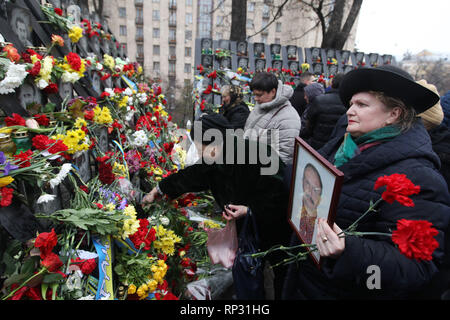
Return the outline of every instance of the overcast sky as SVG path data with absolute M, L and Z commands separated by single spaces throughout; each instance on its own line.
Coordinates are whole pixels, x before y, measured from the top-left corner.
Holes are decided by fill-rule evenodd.
M 356 47 L 361 51 L 368 53 L 392 54 L 401 60 L 405 52 L 409 51 L 414 54 L 426 49 L 434 53 L 445 53 L 450 54 L 450 0 L 364 0 L 361 9 L 356 38 Z

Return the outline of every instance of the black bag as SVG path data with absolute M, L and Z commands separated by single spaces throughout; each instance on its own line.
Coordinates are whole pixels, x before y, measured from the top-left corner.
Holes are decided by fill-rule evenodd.
M 259 252 L 259 238 L 254 217 L 249 208 L 245 218 L 244 222 L 238 238 L 238 248 L 232 270 L 233 280 L 236 296 L 238 300 L 265 300 L 264 281 L 263 271 L 264 267 L 263 258 L 253 258 L 247 255 L 257 253 Z

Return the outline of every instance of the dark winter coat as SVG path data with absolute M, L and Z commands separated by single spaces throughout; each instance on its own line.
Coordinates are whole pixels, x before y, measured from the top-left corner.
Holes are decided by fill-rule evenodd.
M 303 83 L 299 83 L 295 89 L 292 96 L 289 101 L 290 101 L 291 105 L 295 108 L 299 115 L 299 117 L 301 117 L 306 108 L 307 102 L 305 99 L 304 94 L 304 88 L 307 86 Z
M 441 166 L 440 171 L 444 177 L 447 183 L 450 192 L 450 129 L 446 125 L 442 123 L 441 125 L 433 129 L 429 132 L 431 139 L 434 152 L 436 152 L 439 157 L 441 162 Z
M 245 124 L 248 117 L 250 113 L 250 111 L 248 107 L 245 102 L 241 102 L 239 103 L 228 105 L 224 105 L 222 109 L 222 113 L 227 119 L 233 127 L 235 129 L 244 129 Z
M 302 127 L 300 137 L 302 138 L 316 150 L 320 149 L 328 141 L 333 130 L 338 120 L 347 110 L 342 103 L 337 89 L 333 89 L 323 95 L 317 96 L 311 103 L 305 116 L 305 125 Z
M 370 200 L 378 200 L 385 188 L 374 190 L 374 184 L 378 177 L 396 173 L 405 174 L 415 184 L 421 187 L 420 194 L 411 196 L 415 207 L 405 207 L 396 202 L 392 204 L 382 201 L 377 212 L 363 219 L 359 224 L 358 231 L 389 233 L 396 228 L 396 222 L 400 219 L 429 220 L 439 232 L 436 238 L 440 245 L 434 252 L 432 261 L 417 261 L 408 258 L 401 253 L 389 238 L 381 236 L 363 237 L 349 236 L 345 237 L 345 250 L 338 259 L 325 258 L 320 271 L 310 259 L 299 264 L 298 268 L 292 263 L 287 275 L 283 294 L 285 299 L 384 299 L 409 298 L 428 285 L 443 261 L 445 245 L 449 243 L 448 235 L 450 216 L 450 197 L 443 178 L 436 168 L 439 164 L 439 159 L 432 149 L 430 137 L 419 119 L 411 129 L 390 141 L 369 148 L 338 168 L 344 173 L 344 181 L 338 204 L 335 222 L 343 231 L 368 209 Z M 339 134 L 318 151 L 332 163 L 335 153 L 344 138 Z M 381 289 L 369 290 L 365 284 L 372 273 L 368 271 L 368 266 L 377 265 L 381 271 Z M 300 243 L 294 236 L 291 245 Z
M 284 165 L 281 160 L 277 157 L 279 164 L 278 172 L 273 175 L 261 175 L 261 168 L 264 167 L 260 162 L 251 165 L 248 157 L 243 164 L 212 164 L 198 163 L 188 167 L 162 180 L 159 184 L 161 191 L 173 199 L 187 192 L 197 192 L 210 190 L 220 208 L 228 204 L 243 205 L 250 208 L 256 219 L 259 234 L 262 241 L 261 247 L 264 250 L 276 244 L 289 244 L 289 227 L 287 221 L 287 208 L 289 194 L 283 190 L 283 181 Z M 243 219 L 237 219 L 236 224 L 239 231 Z M 249 142 L 245 139 L 246 155 L 248 155 Z M 235 156 L 238 154 L 235 147 Z

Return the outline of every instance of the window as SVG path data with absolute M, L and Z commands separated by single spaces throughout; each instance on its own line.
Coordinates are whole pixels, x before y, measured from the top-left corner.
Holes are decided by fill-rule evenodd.
M 169 29 L 169 41 L 176 41 L 176 29 Z
M 186 13 L 186 25 L 191 25 L 192 23 L 193 18 L 192 17 L 192 13 Z
M 176 12 L 171 11 L 173 12 L 170 13 L 169 20 L 169 25 L 176 26 Z
M 280 38 L 275 38 L 275 44 L 281 44 L 281 42 Z
M 251 19 L 247 19 L 247 26 L 245 26 L 249 29 L 252 29 L 254 27 L 253 22 L 253 20 Z
M 154 21 L 159 21 L 160 19 L 160 14 L 159 10 L 153 10 L 153 12 L 152 16 Z
M 249 2 L 248 5 L 247 9 L 249 13 L 250 12 L 254 12 L 255 8 L 255 2 Z
M 216 25 L 219 26 L 223 25 L 224 21 L 224 16 L 219 16 L 217 17 L 217 21 Z
M 157 0 L 152 0 L 153 3 L 159 3 L 161 1 Z
M 120 25 L 120 31 L 119 31 L 121 36 L 126 36 L 127 34 L 127 27 L 124 25 Z
M 143 20 L 143 9 L 141 8 L 136 8 L 136 18 L 142 20 Z
M 192 31 L 190 30 L 186 30 L 185 33 L 185 39 L 188 40 L 192 40 Z
M 185 57 L 191 57 L 192 51 L 191 47 L 185 47 Z
M 223 33 L 221 33 L 217 32 L 216 35 L 216 39 L 223 39 Z
M 160 55 L 160 46 L 158 45 L 153 45 L 153 55 Z
M 119 7 L 119 17 L 121 18 L 125 18 L 126 16 L 126 7 Z
M 155 72 L 159 72 L 160 70 L 160 62 L 155 61 L 154 63 L 153 61 L 153 69 Z
M 186 0 L 186 6 L 192 6 L 192 0 Z
M 184 66 L 184 72 L 186 73 L 190 73 L 191 71 L 191 65 L 190 63 L 186 63 Z
M 143 38 L 144 34 L 143 32 L 143 28 L 141 27 L 137 27 L 136 30 L 136 37 L 139 38 Z
M 281 32 L 282 30 L 282 24 L 279 22 L 277 22 L 276 25 L 276 32 Z
M 176 69 L 176 63 L 172 61 L 170 61 L 169 64 L 169 73 L 175 73 Z
M 144 48 L 142 44 L 137 44 L 137 56 L 139 57 L 143 57 L 144 55 Z
M 176 56 L 176 47 L 174 46 L 169 46 L 169 56 L 173 56 L 172 57 Z
M 263 43 L 267 43 L 268 38 L 267 35 L 262 35 L 261 38 L 261 42 Z
M 158 28 L 153 28 L 153 38 L 159 38 L 160 36 L 160 29 Z

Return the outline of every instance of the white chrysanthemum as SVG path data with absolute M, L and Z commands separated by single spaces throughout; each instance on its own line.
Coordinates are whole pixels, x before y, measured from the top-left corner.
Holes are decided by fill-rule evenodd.
M 17 87 L 21 86 L 28 73 L 26 70 L 26 66 L 21 64 L 17 65 L 13 63 L 10 63 L 5 77 L 0 83 L 0 94 L 6 94 L 13 93 Z
M 115 95 L 115 93 L 113 89 L 111 88 L 106 88 L 105 91 L 106 92 L 109 94 L 110 94 L 111 97 Z
M 65 178 L 72 168 L 72 164 L 68 163 L 65 164 L 64 163 L 60 171 L 55 178 L 51 179 L 49 182 L 51 187 L 53 188 L 59 185 Z
M 61 78 L 63 82 L 67 82 L 74 83 L 80 79 L 80 75 L 78 73 L 74 72 L 69 72 L 67 71 L 63 73 Z
M 167 217 L 162 217 L 160 220 L 161 224 L 165 226 L 169 225 L 170 221 Z
M 87 295 L 89 296 L 82 297 L 76 300 L 95 300 L 95 296 L 93 295 Z
M 49 84 L 46 80 L 42 79 L 40 79 L 37 84 L 37 87 L 42 90 L 46 88 Z
M 128 96 L 132 96 L 133 95 L 133 91 L 129 88 L 126 88 L 126 89 L 123 93 Z
M 53 201 L 56 197 L 56 195 L 44 194 L 40 196 L 37 201 L 37 204 L 46 203 Z
M 137 130 L 133 135 L 133 145 L 138 146 L 136 147 L 141 147 L 145 146 L 148 142 L 148 138 L 146 134 L 143 130 Z
M 147 100 L 147 95 L 144 93 L 138 93 L 136 96 L 141 104 L 145 103 Z

